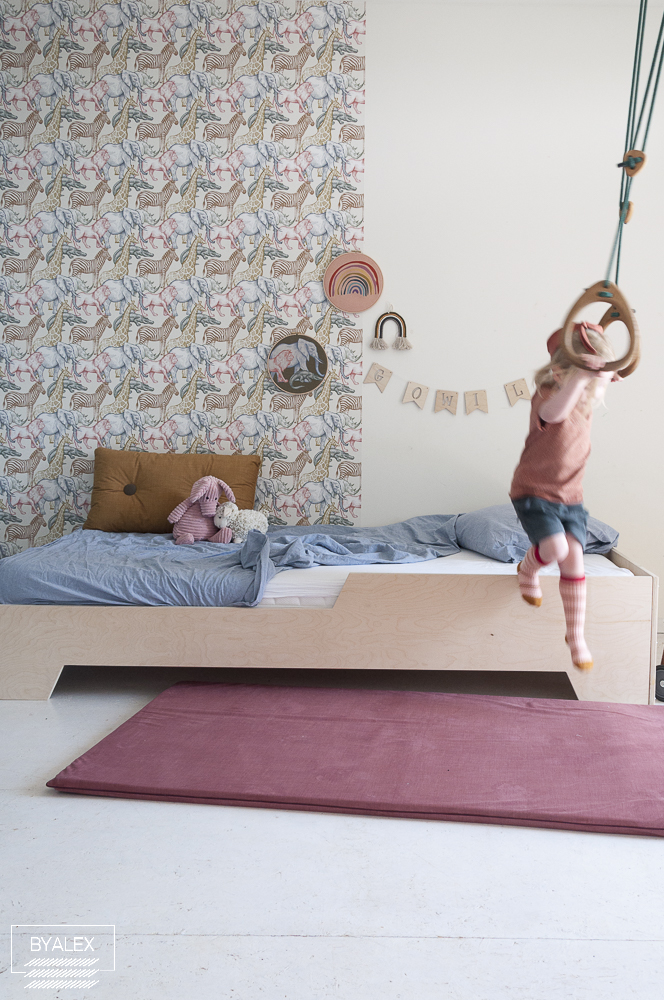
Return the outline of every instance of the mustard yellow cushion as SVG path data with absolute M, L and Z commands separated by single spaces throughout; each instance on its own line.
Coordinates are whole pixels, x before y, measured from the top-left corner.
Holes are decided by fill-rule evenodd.
M 97 448 L 95 452 L 94 479 L 90 511 L 83 528 L 113 532 L 170 533 L 173 527 L 167 521 L 168 514 L 190 494 L 193 483 L 207 475 L 215 476 L 229 485 L 234 493 L 239 509 L 252 509 L 260 463 L 259 455 L 227 456 L 208 454 L 159 454 Z

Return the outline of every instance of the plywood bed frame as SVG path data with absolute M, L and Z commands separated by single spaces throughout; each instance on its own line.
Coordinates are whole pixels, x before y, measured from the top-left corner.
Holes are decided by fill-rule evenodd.
M 646 704 L 654 700 L 658 579 L 613 549 L 609 556 L 616 565 L 630 569 L 634 576 L 592 577 L 588 579 L 587 639 L 595 657 L 595 668 L 588 674 L 579 673 L 571 664 L 564 640 L 564 621 L 556 577 L 542 577 L 543 607 L 535 610 L 520 599 L 514 576 L 350 574 L 333 608 L 326 609 L 0 605 L 0 699 L 48 700 L 64 665 L 404 669 L 567 672 L 579 699 Z

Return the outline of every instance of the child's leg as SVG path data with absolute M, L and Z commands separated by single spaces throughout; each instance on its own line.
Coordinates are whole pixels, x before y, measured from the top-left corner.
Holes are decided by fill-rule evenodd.
M 539 546 L 531 546 L 517 568 L 518 576 L 518 582 L 522 598 L 531 605 L 538 607 L 542 605 L 542 593 L 539 582 L 539 568 L 546 564 L 539 554 Z
M 560 561 L 568 554 L 568 547 L 565 535 L 563 532 L 543 538 L 539 544 L 531 547 L 518 567 L 518 578 L 521 594 L 524 600 L 531 605 L 539 607 L 542 603 L 542 593 L 539 582 L 539 569 L 554 560 Z
M 584 633 L 586 601 L 586 585 L 582 546 L 574 536 L 568 533 L 566 537 L 569 548 L 569 555 L 560 562 L 560 592 L 564 609 L 567 627 L 567 639 L 574 664 L 578 669 L 589 670 L 593 665 L 593 659 L 586 643 Z

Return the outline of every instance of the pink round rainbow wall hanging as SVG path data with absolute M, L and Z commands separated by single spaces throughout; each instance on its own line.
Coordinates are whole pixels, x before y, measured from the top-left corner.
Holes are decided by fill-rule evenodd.
M 324 275 L 324 290 L 326 296 L 333 306 L 345 312 L 358 313 L 369 309 L 378 301 L 383 290 L 383 275 L 377 263 L 371 258 L 363 254 L 345 253 L 336 257 L 328 266 Z

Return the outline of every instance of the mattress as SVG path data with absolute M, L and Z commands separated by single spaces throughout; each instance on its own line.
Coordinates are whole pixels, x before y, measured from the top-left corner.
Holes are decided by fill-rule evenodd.
M 49 543 L 0 560 L 0 604 L 236 607 L 241 606 L 331 608 L 350 572 L 516 574 L 516 566 L 458 547 L 452 536 L 453 517 L 435 515 L 374 529 L 337 528 L 335 533 L 298 534 L 295 528 L 266 537 L 252 532 L 244 546 L 197 543 L 185 546 L 174 545 L 170 535 L 77 531 Z M 599 554 L 587 554 L 587 573 L 625 574 Z
M 267 585 L 259 607 L 318 608 L 329 608 L 333 606 L 343 587 L 349 573 L 440 574 L 517 575 L 517 566 L 513 563 L 504 563 L 467 550 L 463 550 L 458 553 L 429 561 L 396 565 L 319 566 L 314 568 L 285 570 L 275 576 Z M 618 567 L 606 555 L 586 554 L 584 558 L 586 576 L 633 576 L 629 570 Z M 542 569 L 540 574 L 555 576 L 560 575 L 556 563 Z
M 75 531 L 53 541 L 0 559 L 0 604 L 241 607 L 253 607 L 261 601 L 267 581 L 279 571 L 320 566 L 416 563 L 457 553 L 459 549 L 453 533 L 457 515 L 425 515 L 391 525 L 368 528 L 332 525 L 311 527 L 290 527 L 270 532 L 268 536 L 252 531 L 243 545 L 220 545 L 201 540 L 190 545 L 177 545 L 170 534 L 106 532 L 90 529 Z

